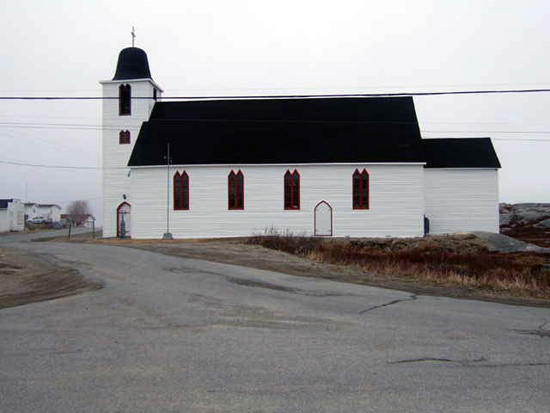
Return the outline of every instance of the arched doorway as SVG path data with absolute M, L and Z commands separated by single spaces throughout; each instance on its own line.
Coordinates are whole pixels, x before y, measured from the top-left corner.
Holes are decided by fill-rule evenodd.
M 131 237 L 131 205 L 126 202 L 122 202 L 117 209 L 117 237 L 122 238 L 127 238 Z
M 332 207 L 325 201 L 321 201 L 315 206 L 314 211 L 314 236 L 332 236 L 333 234 Z

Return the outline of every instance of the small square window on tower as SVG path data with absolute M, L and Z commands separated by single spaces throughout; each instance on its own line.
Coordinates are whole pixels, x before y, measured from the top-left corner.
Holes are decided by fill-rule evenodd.
M 127 129 L 126 131 L 120 131 L 119 136 L 119 144 L 130 144 L 130 133 Z

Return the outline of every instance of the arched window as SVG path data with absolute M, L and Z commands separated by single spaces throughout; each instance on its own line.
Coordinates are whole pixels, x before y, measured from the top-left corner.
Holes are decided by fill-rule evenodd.
M 232 170 L 228 177 L 228 209 L 233 210 L 244 210 L 244 178 L 243 173 L 239 170 L 237 174 Z
M 353 174 L 353 209 L 369 209 L 369 176 L 368 172 L 364 168 L 360 173 L 357 168 Z
M 130 144 L 130 133 L 127 129 L 126 131 L 120 131 L 119 136 L 119 144 Z
M 297 170 L 291 173 L 290 170 L 287 170 L 284 176 L 284 210 L 296 210 L 300 209 L 300 176 Z
M 128 84 L 125 85 L 121 84 L 119 88 L 119 116 L 127 115 L 131 115 L 131 86 Z
M 188 175 L 185 171 L 180 174 L 178 170 L 175 175 L 173 180 L 174 190 L 174 210 L 189 210 L 189 179 Z

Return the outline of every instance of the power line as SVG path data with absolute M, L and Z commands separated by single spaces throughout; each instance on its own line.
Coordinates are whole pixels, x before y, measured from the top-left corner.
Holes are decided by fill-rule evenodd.
M 540 82 L 500 82 L 496 83 L 474 83 L 434 84 L 418 84 L 414 85 L 408 84 L 393 84 L 361 86 L 357 85 L 338 85 L 330 87 L 331 90 L 344 89 L 348 90 L 351 89 L 357 90 L 364 89 L 386 89 L 413 88 L 419 89 L 424 88 L 450 88 L 481 87 L 485 88 L 492 87 L 522 88 L 543 88 Z M 288 86 L 275 86 L 271 87 L 261 86 L 242 86 L 232 89 L 216 87 L 211 87 L 207 88 L 203 87 L 187 87 L 184 89 L 179 89 L 169 88 L 173 91 L 181 92 L 183 91 L 187 93 L 193 90 L 197 91 L 244 90 L 267 90 L 271 91 L 308 90 L 313 90 L 326 89 L 326 85 L 312 85 L 308 86 L 300 85 L 292 85 Z M 0 89 L 0 93 L 38 93 L 79 92 L 97 92 L 99 88 L 64 88 L 56 89 L 52 88 L 44 89 L 21 89 L 8 88 L 4 89 Z
M 178 119 L 169 119 L 155 120 L 155 122 L 192 122 L 215 123 L 229 122 L 236 123 L 289 123 L 312 124 L 322 123 L 345 124 L 349 123 L 358 124 L 416 124 L 416 122 L 398 121 L 364 121 L 360 120 L 348 121 L 305 120 L 280 120 L 258 119 L 222 119 L 213 118 L 207 119 L 182 118 Z M 0 128 L 10 129 L 15 128 L 43 129 L 96 130 L 118 130 L 128 128 L 128 125 L 114 126 L 104 126 L 96 124 L 80 124 L 58 123 L 38 123 L 16 122 L 0 122 Z M 492 134 L 550 134 L 550 130 L 541 130 L 537 131 L 531 130 L 437 130 L 428 130 L 422 129 L 421 133 L 469 133 Z M 476 124 L 476 122 L 465 122 L 465 124 Z
M 285 99 L 300 98 L 304 99 L 311 98 L 344 98 L 377 97 L 403 97 L 426 96 L 457 95 L 488 94 L 509 94 L 532 93 L 546 93 L 550 92 L 550 88 L 541 88 L 537 89 L 513 89 L 491 90 L 470 90 L 448 91 L 418 92 L 400 92 L 378 93 L 338 94 L 311 94 L 289 95 L 238 95 L 216 96 L 163 96 L 161 100 L 202 100 L 211 99 L 215 100 L 238 99 L 246 100 L 261 99 Z M 84 96 L 0 96 L 0 100 L 118 100 L 118 96 L 112 97 Z M 155 99 L 151 96 L 135 96 L 131 98 L 136 100 L 145 99 L 150 100 Z
M 0 164 L 5 164 L 9 165 L 22 166 L 55 169 L 82 170 L 127 170 L 131 167 L 108 167 L 110 168 L 103 167 L 81 166 L 54 165 L 39 164 L 20 162 L 8 161 L 0 160 Z M 494 138 L 490 138 L 493 140 L 508 142 L 546 142 L 550 143 L 550 139 L 516 139 Z M 157 165 L 150 165 L 153 166 L 159 166 Z
M 3 164 L 22 166 L 37 167 L 44 168 L 67 169 L 93 170 L 112 169 L 128 169 L 126 168 L 107 168 L 87 166 L 77 166 L 55 165 L 38 164 L 21 162 L 7 161 L 1 160 L 0 163 Z

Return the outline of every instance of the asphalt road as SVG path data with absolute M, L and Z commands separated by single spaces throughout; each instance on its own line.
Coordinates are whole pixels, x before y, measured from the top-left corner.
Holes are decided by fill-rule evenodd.
M 408 293 L 299 277 L 209 262 L 171 257 L 135 249 L 98 245 L 29 242 L 13 244 L 79 270 L 86 276 L 104 279 L 106 288 L 76 296 L 0 310 L 0 412 L 413 412 L 550 412 L 550 310 L 444 298 L 417 296 Z

